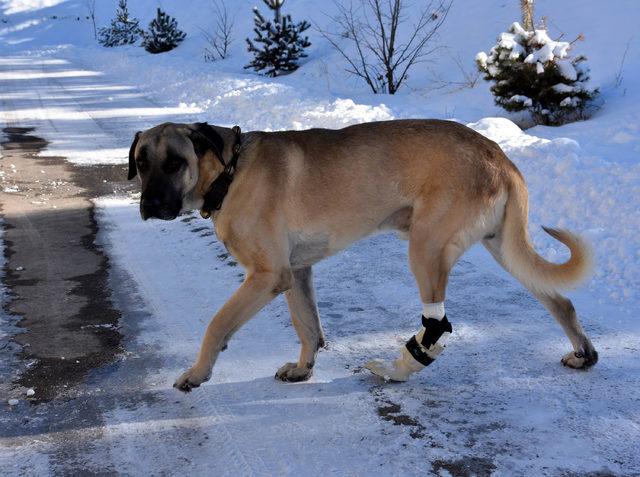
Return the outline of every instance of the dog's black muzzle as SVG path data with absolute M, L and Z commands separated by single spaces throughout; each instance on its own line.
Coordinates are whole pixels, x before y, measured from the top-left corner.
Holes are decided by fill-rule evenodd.
M 150 218 L 155 218 L 163 220 L 173 220 L 179 215 L 181 208 L 181 201 L 174 198 L 162 196 L 163 194 L 148 194 L 143 193 L 141 197 L 140 206 L 140 214 L 144 221 Z

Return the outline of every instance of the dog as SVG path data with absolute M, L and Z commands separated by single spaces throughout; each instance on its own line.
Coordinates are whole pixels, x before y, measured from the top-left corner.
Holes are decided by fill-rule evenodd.
M 247 272 L 243 283 L 209 323 L 195 364 L 177 379 L 173 386 L 186 393 L 209 379 L 218 355 L 235 332 L 278 294 L 284 293 L 301 346 L 298 361 L 284 364 L 275 375 L 282 381 L 303 381 L 311 377 L 317 354 L 325 342 L 314 294 L 311 266 L 374 232 L 394 230 L 409 241 L 409 263 L 423 303 L 422 329 L 407 342 L 396 362 L 369 362 L 366 367 L 385 378 L 400 381 L 432 362 L 442 349 L 442 339 L 452 331 L 444 310 L 445 291 L 451 267 L 472 244 L 481 241 L 500 265 L 524 285 L 554 315 L 574 348 L 560 360 L 570 368 L 588 368 L 597 362 L 598 354 L 578 321 L 572 302 L 559 292 L 584 280 L 591 271 L 590 249 L 581 238 L 565 230 L 543 229 L 570 249 L 571 257 L 563 264 L 550 263 L 536 253 L 528 236 L 528 193 L 523 176 L 495 142 L 456 122 L 437 120 L 396 120 L 355 125 L 337 130 L 321 129 L 275 132 L 247 132 L 201 123 L 189 124 L 165 123 L 135 135 L 129 154 L 129 179 L 139 176 L 141 183 L 140 213 L 143 219 L 173 220 L 182 213 L 198 209 L 213 221 L 217 237 Z

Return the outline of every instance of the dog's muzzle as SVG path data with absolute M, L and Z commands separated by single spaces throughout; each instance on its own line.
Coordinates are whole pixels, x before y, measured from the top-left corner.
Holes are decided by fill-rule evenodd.
M 168 202 L 157 196 L 148 196 L 142 195 L 140 203 L 140 214 L 144 221 L 150 218 L 157 218 L 163 220 L 173 220 L 178 216 L 181 209 L 181 204 L 177 203 L 177 201 L 172 201 Z

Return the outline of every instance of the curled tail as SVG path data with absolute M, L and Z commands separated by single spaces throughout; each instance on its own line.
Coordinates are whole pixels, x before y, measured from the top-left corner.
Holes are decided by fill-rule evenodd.
M 511 184 L 506 204 L 502 232 L 502 240 L 500 251 L 505 266 L 515 277 L 531 290 L 547 294 L 553 294 L 560 290 L 574 287 L 589 276 L 592 270 L 592 259 L 590 247 L 578 236 L 568 231 L 543 227 L 544 231 L 568 247 L 571 253 L 569 260 L 563 263 L 558 264 L 547 261 L 536 252 L 530 241 L 527 229 L 528 219 L 528 197 L 526 185 L 519 175 Z

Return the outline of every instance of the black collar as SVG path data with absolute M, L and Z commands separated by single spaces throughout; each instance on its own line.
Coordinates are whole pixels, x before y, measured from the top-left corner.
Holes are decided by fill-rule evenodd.
M 205 219 L 211 217 L 213 211 L 219 210 L 228 191 L 229 187 L 233 180 L 233 176 L 235 172 L 241 148 L 241 130 L 239 126 L 234 126 L 232 130 L 235 136 L 235 141 L 232 150 L 232 156 L 228 163 L 225 164 L 224 160 L 219 154 L 218 158 L 224 167 L 224 169 L 212 183 L 208 190 L 204 195 L 204 202 L 200 212 L 201 216 Z

